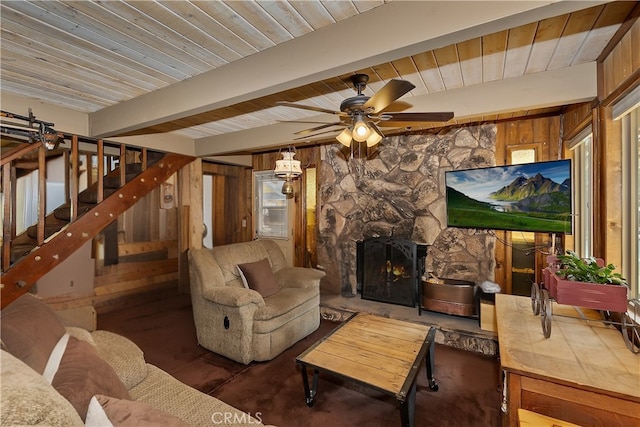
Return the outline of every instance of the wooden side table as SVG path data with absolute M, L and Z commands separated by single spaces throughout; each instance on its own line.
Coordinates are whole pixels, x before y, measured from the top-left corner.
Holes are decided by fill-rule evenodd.
M 520 408 L 518 411 L 518 418 L 519 422 L 518 427 L 580 427 L 578 425 L 542 415 Z
M 553 333 L 548 339 L 544 338 L 540 317 L 533 314 L 530 298 L 501 294 L 496 294 L 496 312 L 501 363 L 505 378 L 506 413 L 503 418 L 503 425 L 518 426 L 517 411 L 521 408 L 583 426 L 640 426 L 640 357 L 628 350 L 619 331 L 612 326 L 603 324 L 597 312 L 586 309 L 581 310 L 589 321 L 580 318 L 575 307 L 553 303 Z

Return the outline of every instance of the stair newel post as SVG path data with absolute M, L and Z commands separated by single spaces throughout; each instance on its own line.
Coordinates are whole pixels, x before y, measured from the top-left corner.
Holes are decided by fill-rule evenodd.
M 143 147 L 142 149 L 141 158 L 142 165 L 141 163 L 141 170 L 143 171 L 147 169 L 147 149 Z
M 71 157 L 71 150 L 63 150 L 62 156 L 64 163 L 63 170 L 65 171 L 63 184 L 64 186 L 63 192 L 64 198 L 64 203 L 70 207 L 70 218 L 72 213 L 71 200 L 70 187 L 71 189 L 71 176 L 72 172 Z
M 103 140 L 99 139 L 97 143 L 97 185 L 97 203 L 101 203 L 104 199 L 104 147 Z
M 2 167 L 2 191 L 4 196 L 3 205 L 3 232 L 2 255 L 2 261 L 3 271 L 7 269 L 11 262 L 11 243 L 14 237 L 15 231 L 14 223 L 15 223 L 12 206 L 12 202 L 14 199 L 12 190 L 15 188 L 15 178 L 14 174 L 15 168 L 11 168 L 11 162 L 6 162 Z
M 80 161 L 79 154 L 79 143 L 77 134 L 72 136 L 71 155 L 71 163 L 70 194 L 70 205 L 71 207 L 70 222 L 77 220 L 78 210 L 79 177 L 79 165 Z
M 45 231 L 46 223 L 45 225 L 46 209 L 46 181 L 47 177 L 46 164 L 46 148 L 44 144 L 41 144 L 38 151 L 38 214 L 37 237 L 37 242 L 40 247 L 43 244 L 45 239 Z
M 126 183 L 126 145 L 121 143 L 120 148 L 119 169 L 120 181 L 120 185 L 121 187 L 125 185 Z

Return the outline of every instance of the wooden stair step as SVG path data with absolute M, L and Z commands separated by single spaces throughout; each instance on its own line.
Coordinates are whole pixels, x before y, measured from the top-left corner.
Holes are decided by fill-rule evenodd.
M 31 239 L 31 242 L 29 243 L 26 242 L 18 244 L 12 244 L 11 251 L 11 261 L 12 263 L 26 255 L 33 249 L 37 246 L 35 239 Z
M 71 221 L 71 206 L 67 204 L 54 210 L 54 216 L 58 219 L 67 222 Z M 78 217 L 84 214 L 93 208 L 97 204 L 84 203 L 80 203 L 78 207 Z
M 56 233 L 66 225 L 68 224 L 68 221 L 60 220 L 52 216 L 46 217 L 45 226 L 45 239 Z M 37 239 L 37 225 L 34 225 L 27 228 L 27 235 L 33 239 Z
M 33 241 L 33 239 L 27 235 L 26 231 L 25 231 L 11 240 L 11 244 L 14 245 L 27 244 L 31 244 Z
M 86 204 L 97 204 L 97 192 L 95 191 L 86 190 L 78 195 L 78 202 Z M 103 190 L 104 198 L 106 198 L 115 193 L 118 190 L 114 188 L 106 188 Z
M 128 163 L 125 168 L 127 176 L 132 175 L 136 175 L 142 172 L 142 164 L 140 163 Z
M 118 176 L 105 176 L 103 180 L 103 185 L 105 189 L 109 188 L 110 189 L 116 189 L 120 188 L 120 177 Z
M 147 151 L 147 163 L 148 167 L 153 165 L 158 162 L 158 161 L 164 157 L 165 153 L 161 152 L 149 151 Z
M 113 175 L 105 176 L 103 180 L 103 184 L 105 191 L 108 189 L 117 189 L 121 187 L 120 183 L 120 179 L 119 175 L 115 174 Z M 125 178 L 125 182 L 129 182 L 135 178 L 140 172 L 136 173 L 126 174 Z

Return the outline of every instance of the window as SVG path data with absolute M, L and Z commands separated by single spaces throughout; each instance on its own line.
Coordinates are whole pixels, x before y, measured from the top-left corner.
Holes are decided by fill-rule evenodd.
M 203 190 L 203 246 L 207 248 L 213 248 L 213 205 L 214 201 L 213 186 L 213 175 L 211 174 L 204 173 L 202 186 Z
M 514 165 L 516 164 L 531 163 L 536 161 L 536 151 L 534 148 L 530 148 L 520 149 L 515 148 L 510 150 L 511 158 L 511 162 L 510 164 Z
M 622 258 L 621 273 L 628 281 L 631 291 L 631 298 L 640 298 L 640 178 L 639 163 L 640 151 L 640 86 L 637 86 L 614 105 L 612 110 L 613 120 L 621 120 L 621 129 L 622 167 L 621 173 L 622 179 L 621 212 Z
M 582 257 L 588 257 L 593 255 L 593 227 L 594 223 L 593 206 L 593 145 L 591 128 L 589 127 L 582 132 L 571 141 L 570 148 L 573 154 L 572 171 L 573 198 L 574 200 L 574 251 Z
M 627 279 L 631 289 L 632 297 L 640 298 L 640 172 L 639 168 L 640 162 L 640 107 L 637 107 L 621 117 L 622 125 L 622 205 L 622 263 L 621 268 L 623 276 Z
M 256 237 L 265 238 L 288 239 L 288 208 L 286 195 L 282 194 L 282 190 L 283 181 L 275 177 L 272 171 L 254 172 L 254 189 L 255 199 L 254 212 L 256 232 Z
M 317 183 L 317 171 L 315 167 L 309 167 L 305 169 L 304 183 L 305 182 L 305 233 L 306 248 L 304 256 L 304 266 L 313 267 L 317 266 L 317 253 L 316 249 L 317 241 L 317 197 L 316 193 Z

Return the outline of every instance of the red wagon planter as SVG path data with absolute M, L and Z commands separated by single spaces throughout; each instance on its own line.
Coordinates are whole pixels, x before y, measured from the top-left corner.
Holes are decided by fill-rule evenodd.
M 622 334 L 628 348 L 635 353 L 640 353 L 638 342 L 640 335 L 640 328 L 636 322 L 639 318 L 640 305 L 637 300 L 628 301 L 628 288 L 624 285 L 583 282 L 568 280 L 561 277 L 557 274 L 558 268 L 557 259 L 554 255 L 547 258 L 548 265 L 543 271 L 543 282 L 541 287 L 537 283 L 532 284 L 531 298 L 534 315 L 540 314 L 543 332 L 546 339 L 551 335 L 551 321 L 552 311 L 551 298 L 560 304 L 577 306 L 600 311 L 622 313 Z M 629 305 L 634 312 L 635 321 L 628 315 Z M 598 266 L 604 266 L 603 259 L 596 259 Z
M 616 312 L 626 312 L 628 303 L 627 296 L 627 287 L 623 285 L 605 284 L 572 281 L 561 278 L 552 267 L 546 267 L 544 276 L 545 276 L 544 286 L 549 292 L 550 296 L 554 298 L 559 304 L 579 306 L 596 310 L 600 310 Z

